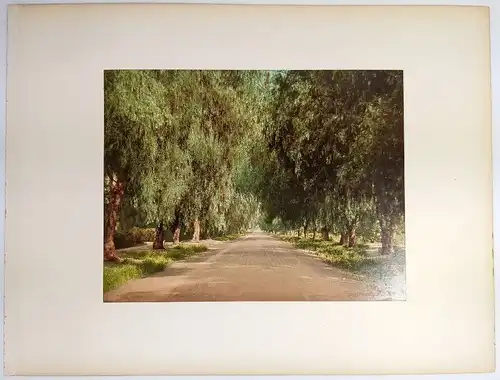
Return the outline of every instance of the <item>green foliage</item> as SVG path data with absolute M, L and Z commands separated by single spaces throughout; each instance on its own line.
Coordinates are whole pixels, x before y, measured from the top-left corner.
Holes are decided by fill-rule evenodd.
M 181 260 L 198 253 L 206 251 L 208 249 L 205 245 L 199 244 L 180 244 L 175 247 L 168 249 L 167 254 L 168 257 L 174 260 Z
M 126 282 L 133 279 L 140 278 L 143 276 L 143 272 L 141 268 L 137 265 L 128 264 L 126 265 L 118 265 L 110 264 L 106 263 L 104 267 L 103 274 L 103 291 L 107 292 L 116 288 L 117 288 Z
M 117 175 L 127 182 L 127 195 L 123 206 L 127 215 L 120 216 L 126 223 L 149 224 L 161 221 L 188 226 L 196 218 L 200 219 L 205 228 L 214 232 L 227 230 L 229 225 L 224 217 L 234 205 L 241 205 L 244 212 L 248 211 L 250 181 L 242 181 L 241 168 L 247 161 L 252 139 L 260 135 L 262 102 L 260 102 L 263 73 L 258 71 L 154 70 L 124 70 L 105 72 L 105 165 L 108 176 Z M 248 195 L 242 200 L 242 193 Z
M 296 237 L 282 236 L 283 240 L 291 242 L 298 248 L 312 251 L 319 257 L 326 262 L 334 266 L 352 271 L 359 271 L 370 267 L 376 264 L 376 260 L 366 254 L 366 246 L 360 245 L 353 248 L 349 248 L 330 241 L 325 241 L 307 238 L 300 238 Z
M 380 241 L 380 226 L 375 213 L 367 213 L 360 221 L 358 226 L 357 231 L 358 236 L 362 238 L 366 242 L 376 242 Z
M 207 247 L 203 245 L 180 245 L 165 251 L 157 251 L 145 250 L 129 251 L 122 255 L 123 262 L 117 263 L 105 263 L 103 274 L 103 288 L 104 292 L 112 290 L 122 285 L 129 280 L 145 277 L 152 274 L 163 271 L 173 262 L 178 260 L 182 260 L 207 250 Z
M 399 236 L 404 218 L 403 82 L 401 71 L 367 70 L 256 71 L 232 70 L 119 70 L 105 72 L 105 205 L 112 199 L 109 184 L 112 177 L 126 184 L 124 197 L 121 203 L 118 228 L 121 233 L 135 226 L 152 227 L 161 221 L 165 223 L 168 236 L 178 226 L 184 235 L 193 231 L 193 222 L 198 219 L 204 237 L 239 234 L 257 226 L 267 231 L 314 230 L 327 229 L 330 233 L 356 235 L 366 241 L 373 241 L 392 234 Z M 117 234 L 118 246 L 130 244 L 126 237 Z M 133 240 L 137 243 L 146 237 L 134 232 Z M 146 240 L 152 240 L 154 230 L 150 229 Z
M 165 106 L 164 100 L 165 90 L 154 78 L 151 72 L 138 70 L 114 70 L 105 72 L 104 80 L 105 112 L 105 171 L 107 175 L 116 174 L 124 180 L 132 182 L 140 181 L 145 172 L 155 165 L 157 157 L 161 157 L 161 148 L 158 144 L 160 131 L 165 126 L 166 116 L 163 110 Z
M 129 232 L 132 236 L 136 244 L 138 244 L 146 242 L 153 242 L 155 238 L 155 232 L 156 234 L 155 228 L 144 228 L 134 227 L 129 230 Z
M 378 238 L 380 226 L 389 231 L 398 224 L 404 212 L 403 95 L 402 86 L 402 73 L 395 71 L 334 71 L 284 71 L 275 76 L 269 122 L 263 131 L 267 139 L 268 160 L 264 167 L 263 206 L 270 219 L 278 216 L 286 229 L 322 227 L 336 233 L 356 231 L 367 240 Z M 265 227 L 273 229 L 268 223 Z
M 119 231 L 115 233 L 115 247 L 118 249 L 133 247 L 133 246 L 147 242 L 151 242 L 154 241 L 155 235 L 155 228 L 144 228 L 134 227 L 126 231 Z
M 104 292 L 112 290 L 120 286 L 130 280 L 145 277 L 151 274 L 164 270 L 172 261 L 172 259 L 163 254 L 151 251 L 141 251 L 140 253 L 136 252 L 127 253 L 124 258 L 123 262 L 119 263 L 105 263 L 103 274 L 103 288 Z
M 136 241 L 134 237 L 131 233 L 127 232 L 116 232 L 114 238 L 115 243 L 115 247 L 118 249 L 133 247 L 135 244 L 136 246 Z

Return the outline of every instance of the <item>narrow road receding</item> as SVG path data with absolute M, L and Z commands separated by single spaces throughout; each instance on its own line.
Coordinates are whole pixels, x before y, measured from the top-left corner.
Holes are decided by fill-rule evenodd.
M 313 255 L 294 248 L 291 244 L 264 233 L 251 233 L 235 241 L 223 244 L 218 248 L 188 261 L 176 263 L 162 272 L 147 278 L 131 281 L 117 289 L 104 294 L 104 302 L 160 302 L 183 301 L 327 301 L 370 300 L 383 299 L 373 283 L 365 282 L 345 272 L 328 265 Z

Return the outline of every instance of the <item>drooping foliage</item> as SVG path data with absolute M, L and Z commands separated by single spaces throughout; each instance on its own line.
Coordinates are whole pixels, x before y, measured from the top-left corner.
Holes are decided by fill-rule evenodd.
M 163 247 L 163 225 L 172 231 L 174 242 L 178 241 L 183 230 L 195 238 L 240 233 L 257 225 L 268 230 L 295 230 L 304 233 L 321 231 L 324 239 L 331 233 L 339 235 L 343 243 L 355 246 L 357 237 L 381 241 L 385 253 L 391 252 L 394 233 L 404 221 L 403 86 L 401 71 L 259 71 L 225 70 L 118 70 L 105 72 L 104 81 L 105 116 L 104 197 L 105 259 L 115 259 L 114 233 L 135 226 L 158 226 L 156 247 Z
M 246 159 L 249 142 L 260 133 L 259 89 L 264 73 L 256 71 L 152 70 L 122 70 L 105 72 L 105 81 L 105 258 L 116 259 L 113 239 L 115 231 L 122 226 L 164 224 L 170 226 L 178 240 L 182 227 L 192 228 L 194 223 L 201 224 L 207 234 L 225 233 L 230 230 L 248 228 L 258 210 L 255 196 L 236 186 L 238 170 Z M 239 221 L 230 225 L 227 220 Z
M 267 176 L 269 185 L 264 191 L 268 213 L 281 220 L 287 228 L 301 228 L 306 231 L 309 226 L 321 226 L 326 235 L 330 232 L 338 233 L 343 244 L 356 245 L 356 232 L 361 229 L 365 235 L 375 235 L 373 224 L 377 215 L 383 246 L 383 253 L 389 253 L 392 249 L 392 239 L 396 225 L 401 222 L 404 212 L 403 85 L 401 71 L 357 71 L 292 71 L 280 73 L 275 79 L 271 122 L 266 125 L 265 132 L 272 161 L 268 166 Z

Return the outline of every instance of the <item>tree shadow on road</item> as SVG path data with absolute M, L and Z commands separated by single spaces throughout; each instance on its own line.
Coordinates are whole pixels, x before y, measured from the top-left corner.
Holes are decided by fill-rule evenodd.
M 168 277 L 181 276 L 186 274 L 193 270 L 193 268 L 185 267 L 169 267 L 162 271 L 149 276 L 150 277 Z
M 265 235 L 261 235 L 263 236 L 249 236 L 243 239 L 246 241 L 257 241 L 255 240 L 261 241 L 272 240 L 276 240 L 276 237 Z

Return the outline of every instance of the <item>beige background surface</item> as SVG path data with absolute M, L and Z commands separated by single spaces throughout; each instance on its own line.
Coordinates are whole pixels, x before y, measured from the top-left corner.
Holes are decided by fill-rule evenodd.
M 152 5 L 122 5 L 12 6 L 9 11 L 6 164 L 6 189 L 5 358 L 6 374 L 30 375 L 41 374 L 267 374 L 481 372 L 494 370 L 492 251 L 492 221 L 489 28 L 487 7 L 316 7 Z M 189 68 L 404 69 L 405 86 L 407 302 L 295 303 L 112 304 L 102 303 L 103 68 Z

